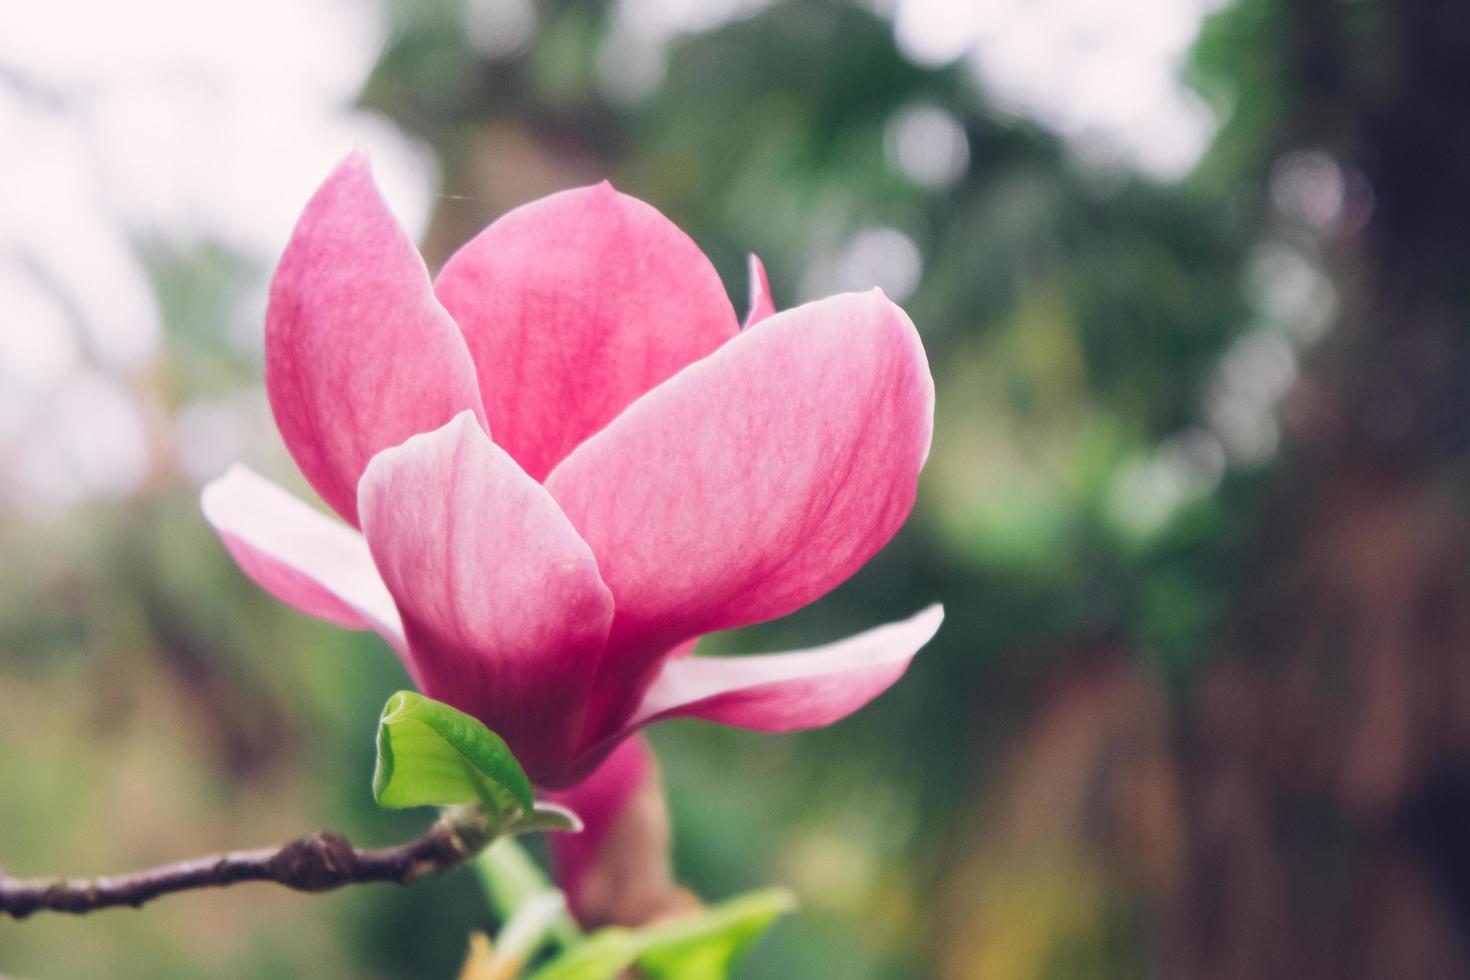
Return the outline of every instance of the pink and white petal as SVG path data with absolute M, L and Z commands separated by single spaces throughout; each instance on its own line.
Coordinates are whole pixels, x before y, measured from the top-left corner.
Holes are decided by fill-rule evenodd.
M 749 297 L 748 310 L 742 329 L 746 329 L 774 314 L 776 310 L 765 268 L 762 262 L 755 253 L 749 253 L 748 258 Z
M 567 457 L 545 483 L 592 549 L 618 607 L 596 694 L 617 703 L 600 708 L 593 728 L 618 722 L 646 686 L 664 651 L 693 636 L 782 616 L 814 600 L 850 576 L 891 538 L 911 510 L 932 434 L 933 384 L 917 333 L 906 315 L 877 291 L 844 295 L 777 313 L 651 392 Z
M 365 156 L 355 152 L 337 167 L 307 205 L 280 262 L 272 284 L 266 324 L 266 380 L 271 406 L 284 440 L 307 479 L 329 505 L 356 526 L 356 486 L 361 473 L 374 454 L 417 433 L 437 428 L 465 408 L 483 417 L 473 363 L 458 328 L 436 299 L 422 258 L 377 191 Z
M 517 208 L 497 220 L 450 259 L 435 282 L 438 295 L 463 330 L 476 366 L 487 416 L 495 438 L 532 477 L 540 480 L 573 448 L 609 422 L 632 401 L 685 366 L 711 352 L 737 333 L 737 319 L 716 271 L 693 241 L 651 206 L 604 184 L 558 193 Z
M 915 654 L 934 636 L 943 620 L 942 606 L 931 606 L 905 621 L 891 623 L 821 647 L 788 653 L 719 658 L 699 657 L 667 661 L 630 724 L 634 728 L 672 717 L 696 717 L 722 724 L 768 732 L 801 730 L 826 726 L 858 710 L 891 686 L 906 670 Z
M 407 649 L 398 611 L 373 562 L 366 542 L 358 532 L 327 516 L 242 465 L 236 465 L 202 489 L 202 511 L 244 572 L 266 591 L 303 612 L 350 629 L 371 629 L 381 634 L 407 663 Z
M 396 600 L 424 693 L 474 715 L 507 741 L 536 783 L 554 785 L 579 733 L 588 693 L 612 616 L 612 597 L 599 575 L 595 558 L 548 493 L 486 436 L 467 411 L 443 427 L 376 455 L 363 475 L 358 496 L 364 536 L 385 582 Z
M 575 910 L 582 906 L 584 886 L 598 865 L 600 853 L 616 820 L 654 772 L 652 756 L 643 737 L 635 736 L 625 740 L 583 780 L 569 789 L 546 793 L 547 799 L 573 810 L 583 821 L 584 829 L 579 833 L 554 833 L 548 838 L 554 862 L 555 877 Z

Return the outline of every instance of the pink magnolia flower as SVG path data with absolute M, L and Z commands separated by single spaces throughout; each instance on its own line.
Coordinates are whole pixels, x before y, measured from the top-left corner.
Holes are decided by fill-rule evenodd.
M 754 256 L 752 308 L 742 331 L 714 268 L 691 240 L 652 207 L 603 185 L 558 193 L 509 212 L 461 249 L 432 282 L 416 249 L 383 203 L 362 155 L 341 163 L 305 208 L 273 280 L 266 325 L 266 384 L 279 431 L 306 478 L 343 522 L 337 522 L 240 466 L 204 489 L 203 510 L 245 572 L 273 595 L 316 617 L 383 636 L 423 693 L 469 712 L 505 738 L 539 786 L 575 785 L 630 734 L 659 719 L 687 715 L 768 732 L 824 726 L 859 708 L 892 684 L 940 625 L 940 608 L 812 650 L 741 658 L 687 657 L 700 635 L 779 617 L 811 602 L 847 578 L 890 539 L 909 513 L 932 433 L 933 389 L 923 349 L 909 318 L 878 291 L 837 296 L 776 314 Z

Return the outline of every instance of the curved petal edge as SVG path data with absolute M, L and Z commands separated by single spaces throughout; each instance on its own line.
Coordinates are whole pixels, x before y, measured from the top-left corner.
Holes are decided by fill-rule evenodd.
M 398 611 L 375 566 L 363 535 L 326 515 L 240 464 L 206 485 L 201 494 L 202 511 L 245 574 L 273 596 L 308 614 L 346 628 L 375 630 L 387 640 L 401 657 L 406 659 L 406 645 Z
M 417 433 L 437 428 L 465 408 L 484 419 L 475 369 L 460 331 L 436 298 L 421 255 L 380 196 L 365 156 L 354 152 L 335 169 L 305 207 L 273 278 L 266 318 L 266 384 L 272 410 L 285 443 L 313 488 L 348 522 L 357 525 L 356 490 L 359 477 L 373 455 Z
M 648 691 L 632 723 L 633 728 L 669 718 L 686 716 L 769 733 L 827 726 L 863 707 L 899 679 L 919 650 L 935 635 L 943 620 L 943 607 L 935 604 L 908 619 L 878 627 L 828 645 L 789 653 L 716 658 L 696 657 L 668 661 Z

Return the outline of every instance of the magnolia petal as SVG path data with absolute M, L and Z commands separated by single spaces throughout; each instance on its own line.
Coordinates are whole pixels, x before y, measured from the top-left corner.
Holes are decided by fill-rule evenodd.
M 350 629 L 371 629 L 383 636 L 403 659 L 407 650 L 398 611 L 372 560 L 366 541 L 358 532 L 325 515 L 244 466 L 236 465 L 206 486 L 201 495 L 201 509 L 243 571 L 267 592 L 306 613 Z
M 749 299 L 747 316 L 741 328 L 746 329 L 774 314 L 776 311 L 766 271 L 762 262 L 755 253 L 749 253 L 748 258 Z
M 474 367 L 457 326 L 436 300 L 423 260 L 376 190 L 365 155 L 354 153 L 340 164 L 308 203 L 280 262 L 272 284 L 266 327 L 266 380 L 271 406 L 284 440 L 307 479 L 329 505 L 355 526 L 357 479 L 374 454 L 417 433 L 437 428 L 465 408 L 483 416 Z
M 554 833 L 549 838 L 558 884 L 567 894 L 574 909 L 581 908 L 585 885 L 597 866 L 599 854 L 617 818 L 653 774 L 654 766 L 650 751 L 641 735 L 624 741 L 587 777 L 570 789 L 546 793 L 546 799 L 571 809 L 582 819 L 585 828 L 579 833 Z
M 443 427 L 376 455 L 363 475 L 358 496 L 364 536 L 387 587 L 395 597 L 425 694 L 472 714 L 505 739 L 534 780 L 544 785 L 555 781 L 578 733 L 588 692 L 612 617 L 612 599 L 591 553 L 546 491 L 485 435 L 467 411 Z
M 693 636 L 782 616 L 816 599 L 850 576 L 892 537 L 911 509 L 932 433 L 933 385 L 918 335 L 905 314 L 877 291 L 847 294 L 777 313 L 651 392 L 568 456 L 545 483 L 595 554 L 618 608 L 596 688 L 599 700 L 637 699 L 664 651 Z M 633 709 L 626 701 L 599 706 L 589 739 L 594 739 Z
M 540 480 L 573 448 L 609 422 L 632 401 L 691 362 L 705 356 L 737 333 L 737 320 L 716 271 L 694 242 L 650 205 L 620 193 L 605 184 L 558 193 L 513 210 L 497 220 L 450 259 L 435 282 L 438 295 L 463 330 L 477 369 L 486 411 L 494 437 L 531 476 Z
M 891 623 L 818 648 L 779 654 L 715 658 L 695 657 L 666 662 L 630 724 L 637 727 L 668 718 L 688 716 L 733 726 L 769 732 L 800 730 L 825 726 L 851 714 L 882 693 L 904 673 L 915 654 L 935 635 L 943 619 L 942 606 L 933 605 L 905 621 Z

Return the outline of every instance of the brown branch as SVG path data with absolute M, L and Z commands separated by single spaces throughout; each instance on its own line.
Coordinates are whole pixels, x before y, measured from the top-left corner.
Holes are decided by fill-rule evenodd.
M 165 865 L 135 873 L 91 879 L 15 879 L 0 872 L 0 917 L 7 914 L 19 920 L 41 909 L 78 914 L 115 906 L 139 906 L 163 894 L 251 881 L 272 881 L 297 891 L 321 892 L 356 883 L 393 882 L 403 885 L 453 869 L 474 857 L 490 840 L 483 814 L 473 807 L 450 810 L 421 837 L 394 847 L 358 850 L 342 834 L 322 830 L 277 847 L 232 852 Z

